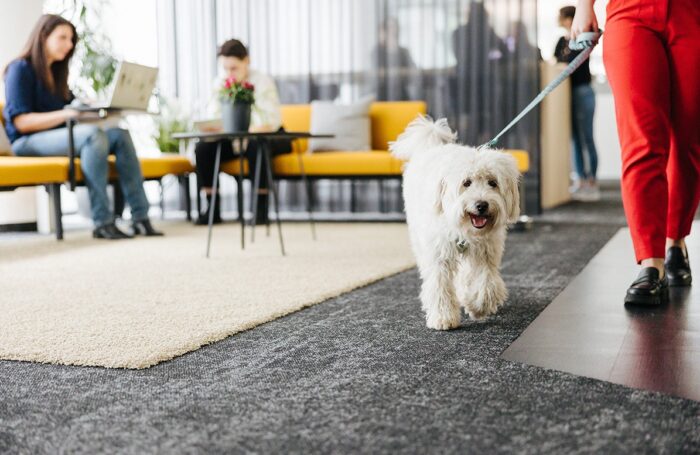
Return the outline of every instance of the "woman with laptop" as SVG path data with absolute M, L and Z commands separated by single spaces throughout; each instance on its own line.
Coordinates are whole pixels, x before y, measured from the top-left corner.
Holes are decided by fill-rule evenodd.
M 79 118 L 79 111 L 63 108 L 75 98 L 68 87 L 68 67 L 77 42 L 76 30 L 72 23 L 59 16 L 46 14 L 42 16 L 35 27 L 21 55 L 7 66 L 5 73 L 6 104 L 4 109 L 5 127 L 15 156 L 68 156 L 68 129 L 64 126 L 67 120 Z M 81 158 L 81 166 L 89 195 L 94 226 L 93 237 L 103 239 L 124 239 L 132 236 L 117 229 L 107 193 L 109 153 L 116 155 L 116 165 L 122 190 L 131 209 L 133 235 L 159 236 L 163 234 L 154 229 L 148 218 L 149 204 L 144 191 L 140 166 L 129 131 L 118 128 L 103 129 L 93 124 L 77 124 L 73 131 L 76 154 Z

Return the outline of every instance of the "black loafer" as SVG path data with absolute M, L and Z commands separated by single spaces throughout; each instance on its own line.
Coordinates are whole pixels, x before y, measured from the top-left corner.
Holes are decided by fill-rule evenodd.
M 119 230 L 114 223 L 110 223 L 99 227 L 93 230 L 93 238 L 100 239 L 114 240 L 127 239 L 132 238 L 131 236 Z
M 165 235 L 162 232 L 155 230 L 148 219 L 144 220 L 132 222 L 132 230 L 134 235 L 155 236 L 161 236 Z
M 688 257 L 684 253 L 681 247 L 673 246 L 667 250 L 665 261 L 665 269 L 668 280 L 669 286 L 690 286 L 692 282 L 692 277 Z
M 659 305 L 668 297 L 668 280 L 666 276 L 662 279 L 659 278 L 659 270 L 654 267 L 648 267 L 641 270 L 636 280 L 629 287 L 624 301 L 627 304 L 652 305 Z

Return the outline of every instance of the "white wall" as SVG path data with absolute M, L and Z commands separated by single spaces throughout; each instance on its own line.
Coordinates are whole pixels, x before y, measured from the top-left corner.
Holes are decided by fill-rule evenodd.
M 0 0 L 0 18 L 2 18 L 2 23 L 0 27 L 0 67 L 4 70 L 6 64 L 19 54 L 27 39 L 32 29 L 42 12 L 43 0 L 24 0 L 20 1 L 10 0 Z M 4 82 L 0 80 L 0 100 L 5 100 Z
M 42 0 L 0 0 L 0 16 L 2 23 L 0 27 L 0 71 L 4 71 L 5 65 L 19 54 L 34 25 L 42 12 Z M 25 188 L 10 192 L 0 192 L 0 225 L 33 222 L 37 220 L 37 208 L 36 195 L 37 191 L 33 188 Z M 0 79 L 0 98 L 4 103 L 5 97 L 4 82 Z

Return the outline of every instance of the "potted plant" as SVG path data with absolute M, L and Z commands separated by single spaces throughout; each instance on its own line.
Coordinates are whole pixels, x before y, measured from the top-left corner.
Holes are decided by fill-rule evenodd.
M 155 119 L 156 129 L 153 136 L 161 152 L 166 153 L 179 153 L 179 141 L 173 138 L 173 134 L 180 132 L 185 132 L 191 130 L 191 122 L 188 114 L 175 99 L 171 99 L 161 95 L 157 96 L 160 114 Z
M 234 77 L 229 77 L 224 82 L 220 90 L 220 95 L 222 106 L 222 126 L 225 132 L 247 132 L 250 126 L 251 110 L 254 100 L 254 85 L 246 81 L 237 81 Z

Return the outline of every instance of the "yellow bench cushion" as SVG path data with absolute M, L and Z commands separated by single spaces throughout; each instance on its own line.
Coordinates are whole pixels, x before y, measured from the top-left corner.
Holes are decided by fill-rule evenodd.
M 157 157 L 139 157 L 139 160 L 144 179 L 157 179 L 167 175 L 182 175 L 190 172 L 194 172 L 194 167 L 188 158 L 180 155 L 165 155 Z M 110 180 L 114 180 L 118 178 L 118 174 L 116 168 L 116 158 L 113 154 L 108 157 L 110 172 L 109 176 Z M 80 182 L 84 180 L 80 164 L 80 159 L 76 159 L 76 181 Z
M 295 140 L 293 147 L 293 153 L 303 153 L 306 171 L 310 175 L 400 175 L 402 166 L 400 161 L 390 156 L 372 155 L 388 150 L 388 143 L 395 140 L 418 114 L 426 114 L 426 103 L 422 101 L 403 101 L 399 102 L 376 102 L 371 104 L 370 111 L 373 151 L 361 152 L 348 152 L 338 151 L 309 154 L 305 153 L 308 147 L 307 140 Z M 310 131 L 311 115 L 311 104 L 299 104 L 297 105 L 285 105 L 281 107 L 283 125 L 289 131 Z M 274 160 L 275 173 L 282 176 L 298 176 L 300 172 L 296 157 L 283 155 Z M 505 150 L 516 158 L 520 173 L 529 171 L 529 154 L 523 150 Z
M 338 151 L 336 152 L 306 153 L 301 156 L 306 174 L 310 176 L 396 176 L 401 175 L 403 162 L 395 158 L 388 152 L 384 151 L 350 152 Z M 275 157 L 274 162 L 274 170 L 275 174 L 282 177 L 287 176 L 300 176 L 299 157 L 295 154 L 285 154 Z
M 305 153 L 301 155 L 305 172 L 309 176 L 400 176 L 402 171 L 402 162 L 384 151 L 352 152 L 340 152 Z M 277 156 L 273 160 L 273 171 L 277 177 L 297 177 L 301 175 L 299 164 L 299 155 L 292 153 Z M 240 160 L 236 159 L 221 164 L 221 172 L 238 177 L 240 168 Z M 244 159 L 244 175 L 248 176 L 248 162 Z
M 301 155 L 305 172 L 309 176 L 401 176 L 404 162 L 394 157 L 388 152 L 380 151 L 356 152 L 343 151 L 331 152 L 305 153 Z M 283 177 L 297 177 L 301 175 L 299 164 L 299 157 L 293 153 L 276 156 L 273 160 L 273 169 L 276 176 Z M 527 152 L 522 150 L 503 150 L 515 157 L 519 172 L 524 173 L 529 170 L 529 156 Z M 221 164 L 221 172 L 235 176 L 239 175 L 240 160 L 236 159 Z M 247 175 L 248 170 L 247 161 L 245 161 L 244 174 Z
M 529 156 L 528 152 L 524 150 L 514 149 L 506 149 L 503 151 L 512 155 L 515 159 L 517 163 L 518 169 L 521 173 L 526 173 L 529 169 Z
M 153 179 L 160 178 L 166 175 L 179 175 L 194 172 L 194 167 L 191 162 L 187 157 L 180 155 L 163 155 L 158 157 L 139 157 L 142 172 L 145 179 Z
M 61 157 L 26 157 L 4 156 L 0 158 L 0 186 L 27 186 L 51 183 L 59 183 L 67 181 L 68 159 Z

